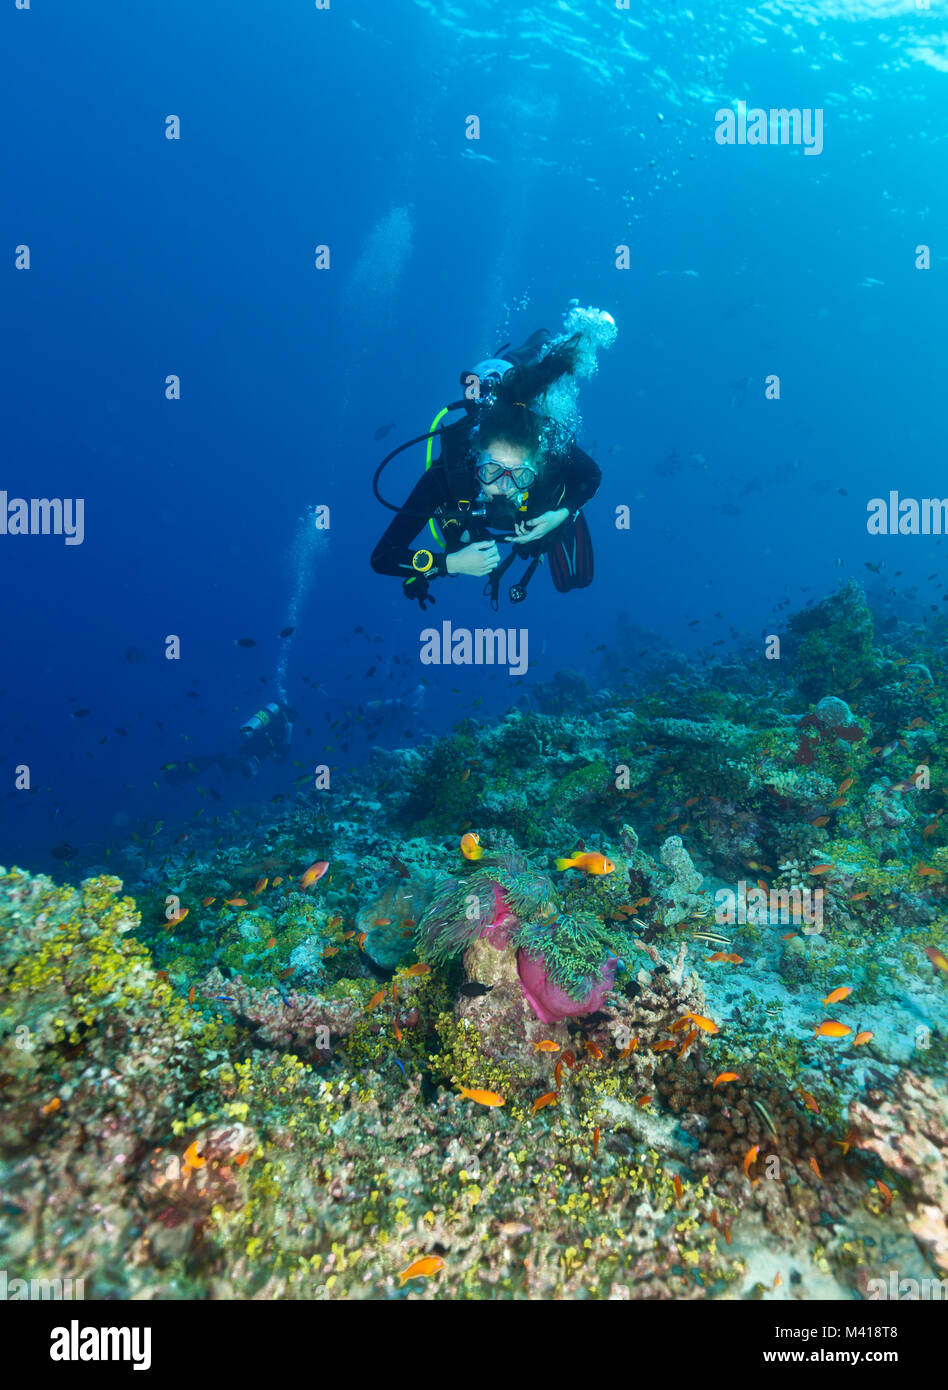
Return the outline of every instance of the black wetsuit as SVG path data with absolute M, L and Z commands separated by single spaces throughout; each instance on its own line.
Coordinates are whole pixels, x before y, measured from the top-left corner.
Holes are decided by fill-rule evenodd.
M 443 430 L 441 457 L 424 473 L 376 546 L 371 558 L 372 568 L 379 574 L 408 578 L 413 575 L 412 558 L 419 547 L 427 549 L 425 539 L 415 540 L 441 505 L 451 513 L 459 502 L 467 502 L 469 510 L 484 506 L 486 515 L 466 519 L 463 507 L 455 524 L 440 528 L 445 536 L 446 552 L 433 551 L 434 564 L 425 579 L 446 575 L 444 557 L 471 543 L 490 539 L 494 534 L 512 535 L 515 522 L 530 520 L 552 510 L 567 508 L 573 517 L 596 494 L 602 475 L 598 465 L 572 441 L 564 450 L 547 454 L 540 480 L 530 489 L 523 511 L 510 499 L 500 496 L 476 503 L 482 488 L 474 474 L 474 458 L 470 450 L 471 421 L 466 418 Z M 535 542 L 519 544 L 511 548 L 525 558 L 538 556 L 557 543 L 558 527 Z

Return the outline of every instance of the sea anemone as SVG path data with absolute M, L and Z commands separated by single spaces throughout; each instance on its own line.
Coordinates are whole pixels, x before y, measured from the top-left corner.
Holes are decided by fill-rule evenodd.
M 518 949 L 518 970 L 525 997 L 538 1018 L 547 1023 L 597 1012 L 613 986 L 618 960 L 611 937 L 598 917 L 588 912 L 562 913 L 551 921 L 531 922 L 520 927 L 513 939 Z
M 512 934 L 523 920 L 549 917 L 556 912 L 556 894 L 550 877 L 528 867 L 518 856 L 507 856 L 496 864 L 480 868 L 468 877 L 447 882 L 435 894 L 417 929 L 416 944 L 419 955 L 434 964 L 443 964 L 461 952 L 476 938 L 485 937 L 500 950 L 510 944 Z

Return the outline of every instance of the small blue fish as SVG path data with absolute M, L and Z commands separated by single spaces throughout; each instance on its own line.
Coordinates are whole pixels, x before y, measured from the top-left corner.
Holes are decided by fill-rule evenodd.
M 236 997 L 232 996 L 215 996 L 214 998 L 218 1000 L 230 1002 L 236 1002 Z
M 398 1067 L 400 1068 L 407 1079 L 407 1072 L 403 1064 L 398 1058 L 393 1055 L 393 1059 Z

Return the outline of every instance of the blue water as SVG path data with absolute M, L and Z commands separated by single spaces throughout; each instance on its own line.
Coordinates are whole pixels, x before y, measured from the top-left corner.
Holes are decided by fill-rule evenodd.
M 471 713 L 500 713 L 564 667 L 626 692 L 676 650 L 702 662 L 735 649 L 755 661 L 786 615 L 854 576 L 866 585 L 879 619 L 896 612 L 942 627 L 943 538 L 868 536 L 866 502 L 877 495 L 938 496 L 943 479 L 946 145 L 941 119 L 948 62 L 943 17 L 902 4 L 768 4 L 759 9 L 500 3 L 313 3 L 50 1 L 0 13 L 4 106 L 2 487 L 10 497 L 84 498 L 84 538 L 0 536 L 3 621 L 0 860 L 76 878 L 134 833 L 193 834 L 195 810 L 257 818 L 317 763 L 333 763 L 338 785 L 356 785 L 371 741 L 409 745 Z M 541 570 L 524 607 L 491 617 L 478 580 L 451 580 L 426 616 L 367 562 L 388 520 L 369 487 L 378 460 L 457 396 L 460 370 L 542 325 L 557 332 L 570 299 L 609 310 L 620 334 L 581 393 L 582 445 L 603 467 L 602 488 L 586 510 L 597 552 L 593 587 L 561 597 Z M 292 764 L 213 780 L 220 804 L 162 782 L 163 763 L 221 749 L 274 690 L 286 640 L 286 694 L 296 711 Z M 419 666 L 420 632 L 431 620 L 528 627 L 530 672 Z M 824 149 L 717 145 L 714 112 L 738 103 L 821 109 Z M 406 695 L 426 680 L 423 709 L 396 711 L 370 741 L 353 716 L 369 701 Z M 384 494 L 404 498 L 424 464 L 417 448 L 386 470 Z M 299 542 L 309 507 L 329 506 L 332 526 L 318 546 Z M 764 399 L 767 374 L 780 375 L 781 400 Z M 331 270 L 314 269 L 315 247 L 331 247 Z M 618 506 L 632 507 L 632 530 L 615 529 Z M 181 377 L 181 400 L 164 398 L 168 374 Z M 918 245 L 931 246 L 931 270 L 914 268 Z M 28 765 L 32 790 L 14 788 L 14 769 Z M 181 638 L 181 660 L 164 659 L 168 635 Z M 18 246 L 30 246 L 31 269 L 13 269 Z M 465 140 L 465 120 L 480 116 L 481 139 Z M 181 139 L 164 138 L 168 116 L 180 117 Z M 614 268 L 618 245 L 630 247 L 630 269 Z M 294 637 L 279 636 L 297 595 Z

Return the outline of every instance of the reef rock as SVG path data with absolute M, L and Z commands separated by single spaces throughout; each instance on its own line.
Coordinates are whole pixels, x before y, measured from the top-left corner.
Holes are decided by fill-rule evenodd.
M 850 1103 L 849 1122 L 861 1136 L 857 1147 L 873 1152 L 905 1183 L 899 1195 L 909 1209 L 908 1225 L 922 1249 L 927 1250 L 937 1268 L 948 1273 L 948 1170 L 943 1159 L 948 1146 L 948 1091 L 934 1080 L 906 1070 L 898 1078 L 891 1093 L 870 1091 L 866 1100 Z
M 415 873 L 408 877 L 393 878 L 383 885 L 377 896 L 357 910 L 355 921 L 356 932 L 366 932 L 364 951 L 376 965 L 383 969 L 394 970 L 412 948 L 412 936 L 415 923 L 422 917 L 430 902 L 436 885 L 431 876 Z

